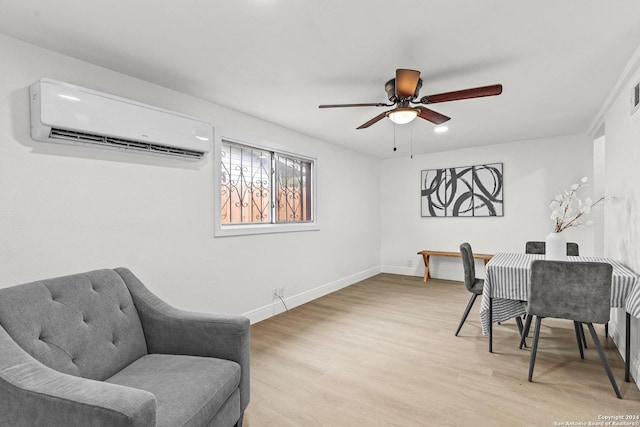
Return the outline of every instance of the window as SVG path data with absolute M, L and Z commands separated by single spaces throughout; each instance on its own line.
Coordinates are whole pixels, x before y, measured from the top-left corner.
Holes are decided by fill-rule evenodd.
M 216 199 L 216 236 L 305 230 L 316 229 L 315 210 L 314 178 L 316 161 L 310 158 L 226 139 L 222 139 L 219 145 L 218 156 L 219 178 Z

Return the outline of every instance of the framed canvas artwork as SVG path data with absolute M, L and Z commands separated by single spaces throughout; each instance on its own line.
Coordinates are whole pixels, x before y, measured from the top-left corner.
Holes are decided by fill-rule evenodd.
M 503 216 L 503 163 L 498 163 L 461 167 L 425 170 L 421 171 L 421 216 L 426 217 L 474 217 Z

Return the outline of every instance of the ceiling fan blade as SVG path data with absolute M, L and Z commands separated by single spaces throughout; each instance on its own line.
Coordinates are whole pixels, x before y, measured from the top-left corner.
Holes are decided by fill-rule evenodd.
M 498 95 L 502 93 L 502 85 L 499 84 L 474 88 L 425 96 L 420 99 L 420 103 L 427 104 L 452 101 L 465 99 Z
M 438 125 L 450 120 L 450 117 L 444 115 L 435 111 L 429 109 L 425 107 L 419 107 L 419 111 L 418 116 L 426 120 Z
M 368 127 L 386 117 L 386 116 L 389 111 L 388 111 L 381 113 L 357 128 L 355 129 L 361 129 L 368 128 Z M 389 110 L 392 111 L 394 110 Z
M 389 106 L 393 106 L 393 104 L 377 103 L 359 103 L 357 104 L 329 104 L 319 105 L 319 108 L 330 108 L 351 107 L 376 107 Z
M 398 98 L 411 98 L 414 96 L 419 80 L 420 76 L 420 72 L 415 70 L 403 69 L 396 69 L 395 87 L 395 91 Z

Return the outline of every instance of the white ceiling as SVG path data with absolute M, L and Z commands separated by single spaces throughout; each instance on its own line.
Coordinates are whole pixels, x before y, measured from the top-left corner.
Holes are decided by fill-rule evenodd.
M 640 43 L 640 0 L 456 0 L 321 0 L 229 0 L 225 1 L 173 0 L 0 0 L 0 33 L 238 110 L 314 137 L 383 158 L 418 153 L 558 135 L 587 132 L 614 83 Z M 432 109 L 451 117 L 448 134 L 436 135 L 430 122 L 418 119 L 408 125 L 395 127 L 395 142 L 399 150 L 394 153 L 394 126 L 387 118 L 362 131 L 355 128 L 384 110 L 378 107 L 318 109 L 318 104 L 387 102 L 384 83 L 394 76 L 396 68 L 416 69 L 422 73 L 424 95 L 500 83 L 504 85 L 503 95 L 430 105 Z

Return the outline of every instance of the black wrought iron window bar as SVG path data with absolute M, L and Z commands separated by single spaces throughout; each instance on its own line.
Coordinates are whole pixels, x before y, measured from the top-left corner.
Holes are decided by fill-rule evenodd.
M 220 199 L 222 225 L 306 222 L 313 222 L 312 195 L 312 161 L 285 154 L 222 140 L 221 159 L 221 201 Z

